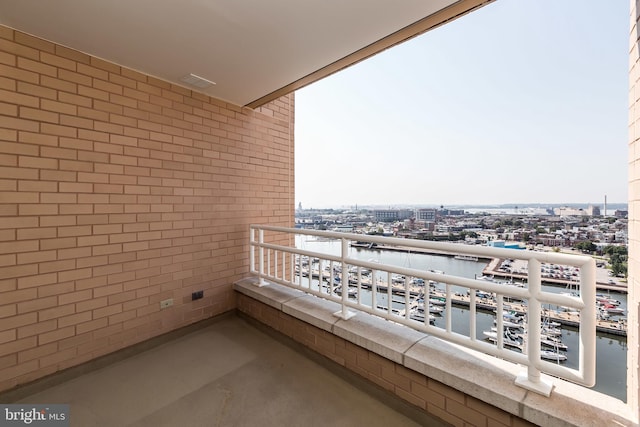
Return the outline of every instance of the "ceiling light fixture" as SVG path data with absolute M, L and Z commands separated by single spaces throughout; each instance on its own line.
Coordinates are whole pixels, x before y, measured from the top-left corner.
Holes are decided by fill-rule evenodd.
M 191 74 L 185 76 L 180 79 L 181 81 L 193 86 L 203 89 L 211 86 L 216 85 L 216 83 L 196 75 L 191 73 Z

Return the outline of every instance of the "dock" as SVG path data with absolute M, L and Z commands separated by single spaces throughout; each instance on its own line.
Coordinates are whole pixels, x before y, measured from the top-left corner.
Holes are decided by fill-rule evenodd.
M 404 296 L 408 289 L 411 297 L 423 296 L 428 299 L 432 297 L 446 299 L 446 292 L 436 289 L 430 289 L 427 294 L 425 286 L 415 285 L 407 285 L 400 283 L 392 283 L 391 290 L 392 295 Z M 543 317 L 566 326 L 579 327 L 580 319 L 578 314 L 556 310 L 551 310 L 543 308 L 542 313 Z M 627 336 L 627 327 L 626 320 L 613 321 L 599 319 L 596 323 L 596 331 L 619 336 Z M 492 298 L 486 298 L 476 297 L 475 304 L 477 309 L 488 312 L 495 312 L 497 308 L 497 302 Z M 470 296 L 457 293 L 451 293 L 451 305 L 470 308 Z M 527 313 L 527 306 L 521 303 L 505 301 L 505 310 L 523 314 Z M 381 294 L 389 293 L 388 283 L 382 280 L 376 280 L 376 291 Z M 360 289 L 371 289 L 373 285 L 371 279 L 363 277 L 360 283 Z M 315 279 L 322 277 L 322 282 L 330 282 L 330 274 L 321 274 L 312 271 L 311 276 Z M 353 288 L 357 287 L 357 280 L 349 279 L 349 287 Z M 304 277 L 308 277 L 310 273 L 308 269 L 297 273 Z M 494 259 L 488 265 L 499 265 L 502 260 Z M 341 286 L 341 284 L 334 283 L 333 289 Z M 341 277 L 340 273 L 335 277 Z M 509 275 L 510 278 L 515 275 Z
M 566 326 L 579 327 L 580 323 L 580 316 L 577 314 L 542 308 L 542 317 L 559 323 Z M 623 321 L 597 320 L 596 325 L 596 331 L 621 336 L 627 336 L 627 324 Z M 475 305 L 477 309 L 489 312 L 494 312 L 497 308 L 497 302 L 490 298 L 484 298 L 476 297 Z M 504 302 L 505 312 L 516 312 L 520 314 L 527 314 L 527 307 L 525 304 L 513 302 Z M 470 297 L 466 295 L 451 294 L 451 304 L 460 307 L 470 307 Z M 432 291 L 429 293 L 429 297 L 442 298 L 446 299 L 446 293 L 441 291 Z

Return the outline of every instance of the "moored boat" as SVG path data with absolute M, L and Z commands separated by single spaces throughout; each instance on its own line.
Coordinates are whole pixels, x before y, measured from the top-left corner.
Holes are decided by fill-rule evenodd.
M 567 356 L 561 353 L 549 350 L 542 350 L 541 349 L 540 354 L 541 359 L 549 360 L 558 362 L 567 360 Z

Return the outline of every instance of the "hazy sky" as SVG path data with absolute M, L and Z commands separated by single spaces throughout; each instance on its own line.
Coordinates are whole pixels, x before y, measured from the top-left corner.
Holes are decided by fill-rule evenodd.
M 499 0 L 483 8 L 296 92 L 296 206 L 300 201 L 305 208 L 373 204 L 387 205 L 410 204 L 564 203 L 577 202 L 602 204 L 606 194 L 609 202 L 627 202 L 628 112 L 628 66 L 629 0 Z

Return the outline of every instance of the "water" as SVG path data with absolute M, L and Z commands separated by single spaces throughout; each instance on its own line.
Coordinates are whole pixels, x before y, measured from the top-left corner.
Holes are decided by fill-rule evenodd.
M 473 278 L 481 275 L 486 263 L 455 259 L 451 257 L 358 248 L 349 248 L 349 256 L 367 261 L 375 260 L 382 263 L 423 270 L 433 269 L 457 276 Z M 616 398 L 626 401 L 626 365 L 627 345 L 626 338 L 598 332 L 596 342 L 596 384 L 593 389 Z M 339 255 L 341 248 L 339 241 L 317 240 L 297 235 L 296 243 L 298 248 L 335 255 Z M 578 368 L 578 329 L 562 326 L 562 341 L 570 348 L 566 352 L 568 359 L 563 365 L 572 368 Z M 460 334 L 469 335 L 469 310 L 452 306 L 452 329 Z M 489 330 L 493 325 L 494 315 L 477 310 L 476 317 L 476 336 L 480 339 L 484 338 L 482 332 Z M 626 294 L 612 293 L 612 297 L 620 301 L 622 307 L 626 308 Z M 543 285 L 544 291 L 555 292 L 565 291 L 565 288 Z M 362 296 L 362 303 L 371 304 L 371 292 L 365 291 Z M 386 294 L 378 293 L 378 303 L 386 306 Z M 444 328 L 445 318 L 437 316 L 435 326 Z M 401 296 L 392 306 L 396 309 L 404 309 Z

